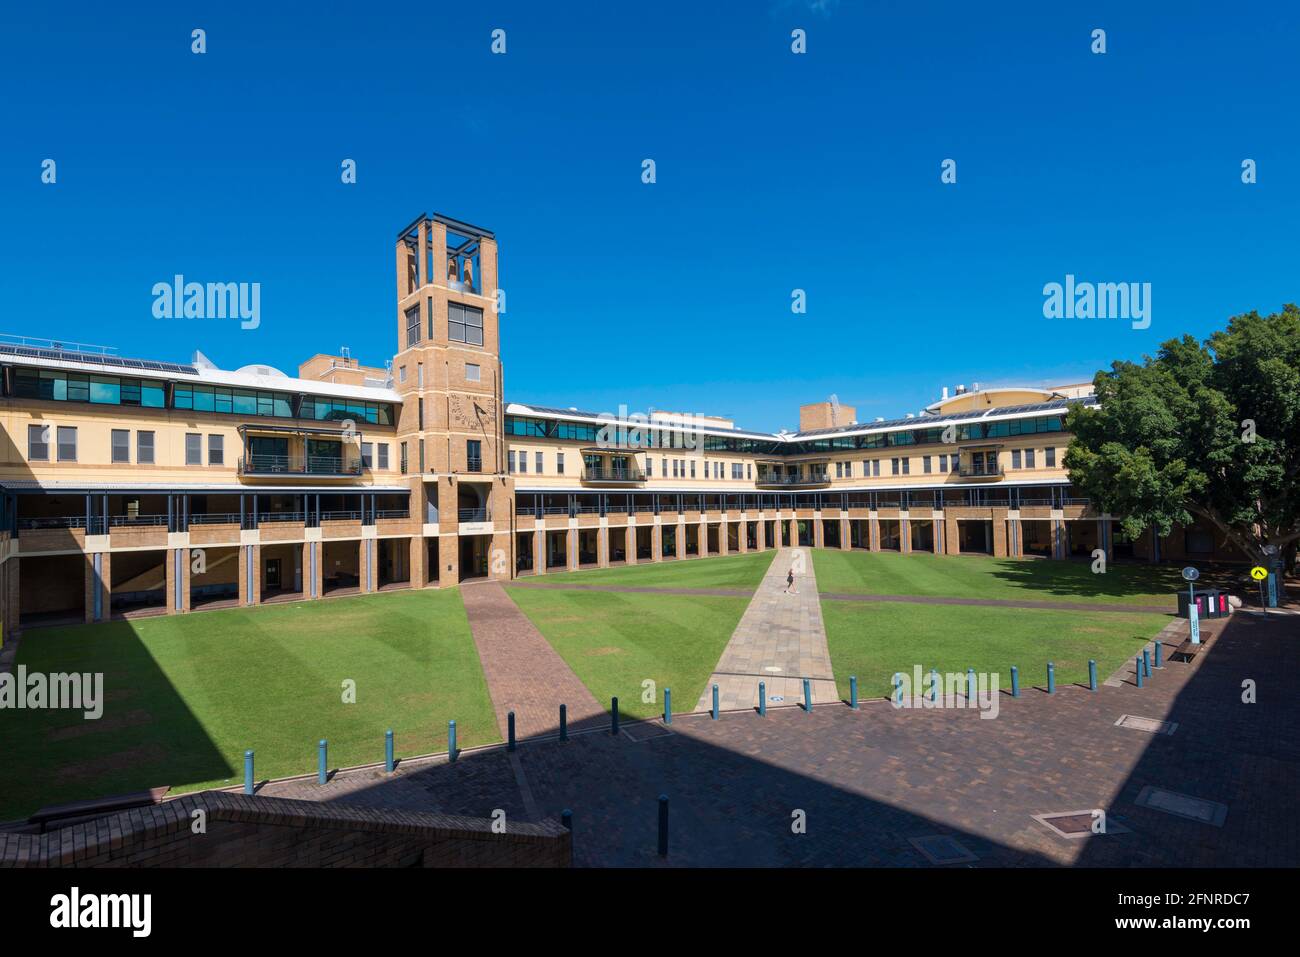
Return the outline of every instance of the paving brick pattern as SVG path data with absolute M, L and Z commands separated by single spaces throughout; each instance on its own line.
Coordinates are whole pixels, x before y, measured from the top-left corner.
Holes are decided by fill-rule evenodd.
M 338 776 L 323 789 L 310 780 L 270 786 L 267 794 L 484 817 L 501 808 L 509 820 L 573 809 L 575 862 L 588 866 L 932 865 L 911 840 L 947 833 L 978 858 L 955 866 L 1295 866 L 1300 863 L 1300 828 L 1291 806 L 1300 788 L 1300 700 L 1292 686 L 1300 664 L 1300 619 L 1237 614 L 1230 623 L 1206 622 L 1212 642 L 1191 664 L 1168 663 L 1139 690 L 1130 678 L 1094 693 L 1076 686 L 1060 687 L 1055 695 L 1027 687 L 1018 700 L 1003 692 L 997 718 L 982 720 L 976 710 L 909 710 L 871 699 L 856 713 L 841 705 L 772 709 L 765 719 L 751 713 L 675 715 L 671 734 L 642 739 L 602 732 L 523 744 L 515 754 L 519 775 L 503 747 L 465 754 L 453 765 L 440 758 L 389 776 L 378 770 Z M 1229 809 L 1220 828 L 1136 804 L 1147 785 L 1222 803 Z M 1040 815 L 1101 808 L 1128 832 L 1067 839 L 1033 818 Z M 665 862 L 656 855 L 656 799 L 663 792 L 671 798 L 670 854 Z M 1175 735 L 1154 735 L 1114 724 L 1123 713 L 1178 722 Z M 1258 704 L 1242 703 L 1244 679 L 1257 681 Z M 791 830 L 796 810 L 806 813 L 807 833 Z M 519 780 L 526 780 L 534 810 L 527 809 Z
M 461 592 L 474 640 L 484 671 L 502 737 L 507 735 L 507 714 L 515 711 L 517 737 L 521 738 L 554 733 L 558 730 L 558 708 L 560 703 L 566 704 L 569 727 L 575 730 L 604 724 L 606 712 L 561 657 L 495 581 L 463 585 Z
M 809 550 L 802 550 L 803 560 L 796 564 L 794 548 L 779 549 L 728 643 L 698 703 L 697 710 L 704 711 L 712 708 L 712 685 L 717 684 L 722 711 L 758 707 L 758 683 L 764 682 L 769 700 L 790 704 L 803 701 L 802 679 L 808 677 L 814 704 L 838 700 L 823 622 L 815 574 Z M 788 571 L 797 564 L 802 566 L 795 576 L 795 592 L 785 592 Z

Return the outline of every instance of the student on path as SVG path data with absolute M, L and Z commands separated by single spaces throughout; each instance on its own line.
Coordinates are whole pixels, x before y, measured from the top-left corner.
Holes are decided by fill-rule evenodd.
M 794 572 L 794 567 L 792 563 L 787 575 L 787 584 L 784 593 L 789 594 L 798 594 L 797 589 L 794 588 L 794 583 L 795 579 Z

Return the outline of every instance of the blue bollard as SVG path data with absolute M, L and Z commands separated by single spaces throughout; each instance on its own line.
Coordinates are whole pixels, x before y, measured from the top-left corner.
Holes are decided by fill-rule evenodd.
M 388 773 L 392 773 L 395 767 L 394 750 L 394 736 L 393 732 L 390 728 L 385 735 L 385 769 Z
M 760 681 L 758 687 L 759 702 L 758 711 L 760 717 L 764 717 L 766 714 L 766 695 L 765 682 Z
M 448 752 L 449 763 L 454 763 L 457 758 L 456 729 L 456 723 L 454 719 L 449 721 L 448 738 L 449 743 Z
M 244 790 L 244 794 L 251 795 L 255 794 L 254 783 L 254 750 L 246 750 L 244 754 L 244 769 L 245 773 Z
M 568 740 L 567 723 L 567 707 L 564 703 L 559 706 L 559 739 L 563 742 Z
M 515 713 L 511 710 L 507 715 L 508 733 L 508 751 L 512 752 L 516 750 L 516 728 Z
M 665 858 L 668 854 L 668 822 L 669 800 L 667 796 L 661 794 L 658 800 L 659 806 L 658 829 L 658 855 Z
M 856 676 L 850 676 L 850 708 L 853 710 L 859 710 L 857 680 Z
M 939 675 L 936 669 L 932 668 L 931 673 L 931 679 L 930 700 L 933 702 L 937 701 L 937 694 L 939 682 Z
M 1011 693 L 1013 698 L 1018 698 L 1020 695 L 1018 669 L 1016 666 L 1011 666 L 1010 671 L 1011 675 L 1012 691 Z
M 1162 643 L 1158 638 L 1154 643 L 1154 667 L 1158 669 L 1162 668 Z
M 1144 677 L 1150 677 L 1151 673 L 1150 653 L 1148 649 L 1144 648 L 1142 652 Z
M 1090 659 L 1088 664 L 1089 666 L 1089 686 L 1091 691 L 1095 692 L 1097 689 L 1097 677 L 1096 664 L 1095 660 Z
M 328 779 L 327 760 L 327 740 L 321 739 L 318 745 L 318 783 L 322 785 L 326 784 Z
M 565 808 L 561 813 L 561 820 L 562 826 L 571 831 L 572 829 L 572 810 Z
M 717 720 L 719 716 L 719 689 L 717 683 L 712 686 L 712 719 Z
M 1136 685 L 1138 688 L 1142 688 L 1143 684 L 1142 661 L 1140 657 L 1135 658 L 1136 676 Z
M 1054 694 L 1055 690 L 1055 678 L 1054 663 L 1049 661 L 1047 664 L 1047 693 Z
M 611 702 L 611 734 L 617 736 L 619 732 L 619 706 L 617 697 L 612 697 Z
M 664 701 L 663 720 L 666 725 L 670 725 L 672 720 L 671 703 L 671 688 L 664 688 Z
M 976 700 L 977 686 L 975 671 L 972 666 L 967 673 L 967 701 L 968 703 Z
M 901 706 L 902 702 L 902 675 L 896 672 L 893 677 L 894 692 L 893 699 L 896 706 Z
M 811 713 L 813 709 L 813 703 L 811 695 L 810 680 L 804 677 L 803 682 L 804 705 L 806 713 Z

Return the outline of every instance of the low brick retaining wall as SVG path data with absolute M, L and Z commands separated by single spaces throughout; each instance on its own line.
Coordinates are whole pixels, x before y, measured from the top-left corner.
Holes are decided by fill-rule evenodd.
M 568 867 L 572 859 L 571 834 L 559 822 L 511 823 L 505 833 L 492 833 L 490 820 L 430 813 L 383 809 L 208 791 L 147 807 L 127 810 L 42 834 L 0 833 L 0 867 Z M 205 812 L 206 833 L 192 832 L 199 810 Z

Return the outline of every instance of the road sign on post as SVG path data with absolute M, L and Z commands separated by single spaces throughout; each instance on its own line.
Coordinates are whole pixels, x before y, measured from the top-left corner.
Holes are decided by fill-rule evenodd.
M 1199 578 L 1199 570 L 1192 566 L 1187 566 L 1182 569 L 1182 576 L 1189 584 L 1189 619 L 1194 611 L 1196 602 L 1194 582 Z
M 1262 566 L 1256 565 L 1250 571 L 1250 577 L 1259 584 L 1261 610 L 1267 610 L 1268 604 L 1265 595 L 1265 580 L 1269 578 L 1268 570 Z
M 1199 614 L 1196 604 L 1193 602 L 1189 607 L 1189 616 L 1191 639 L 1193 645 L 1200 645 L 1200 637 Z

